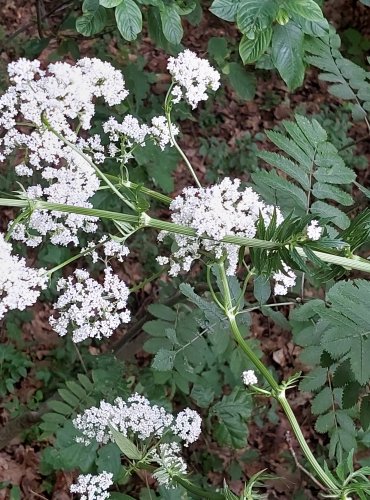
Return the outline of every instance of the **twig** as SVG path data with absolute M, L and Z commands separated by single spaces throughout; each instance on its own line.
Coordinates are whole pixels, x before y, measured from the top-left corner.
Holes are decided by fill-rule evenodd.
M 289 430 L 288 430 L 285 435 L 286 441 L 288 445 L 289 449 L 290 452 L 294 460 L 296 467 L 299 469 L 311 479 L 313 483 L 322 490 L 327 490 L 327 488 L 323 485 L 299 462 L 293 446 L 292 447 L 291 434 Z

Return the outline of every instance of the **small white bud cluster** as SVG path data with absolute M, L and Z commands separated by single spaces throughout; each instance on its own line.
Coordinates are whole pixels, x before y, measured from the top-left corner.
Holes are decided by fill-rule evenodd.
M 242 378 L 243 382 L 246 386 L 255 385 L 258 383 L 258 380 L 253 370 L 247 370 L 242 373 Z
M 70 331 L 74 332 L 72 338 L 76 344 L 90 337 L 95 338 L 110 337 L 122 323 L 128 323 L 130 319 L 130 313 L 127 309 L 127 303 L 129 292 L 127 285 L 123 282 L 113 272 L 109 267 L 104 270 L 105 276 L 103 284 L 90 277 L 89 273 L 84 270 L 75 270 L 73 279 L 72 275 L 66 279 L 59 279 L 56 289 L 64 291 L 53 306 L 59 313 L 58 317 L 51 317 L 49 321 L 54 330 L 62 337 Z
M 283 269 L 273 274 L 273 278 L 275 281 L 274 291 L 275 295 L 286 295 L 288 292 L 288 288 L 291 288 L 295 286 L 297 276 L 290 267 L 283 263 Z
M 152 461 L 158 464 L 159 466 L 152 475 L 157 480 L 159 485 L 162 485 L 167 488 L 173 488 L 172 477 L 174 475 L 181 476 L 187 474 L 187 466 L 181 455 L 180 457 L 181 449 L 177 443 L 166 443 L 159 445 L 158 450 L 154 449 L 152 455 Z
M 322 234 L 323 230 L 323 229 L 320 225 L 319 227 L 319 222 L 316 220 L 312 220 L 308 226 L 307 229 L 307 236 L 310 240 L 315 241 L 319 240 Z
M 211 252 L 217 260 L 225 255 L 228 260 L 227 274 L 231 275 L 235 274 L 238 260 L 239 246 L 219 241 L 229 235 L 251 238 L 255 237 L 257 229 L 256 224 L 261 213 L 267 225 L 270 221 L 275 210 L 278 224 L 282 222 L 283 218 L 278 207 L 265 204 L 250 187 L 240 190 L 240 179 L 232 180 L 226 177 L 218 184 L 204 188 L 186 187 L 182 194 L 174 199 L 170 205 L 172 221 L 192 228 L 196 231 L 197 237 L 190 237 L 177 234 L 173 236 L 177 244 L 177 248 L 172 255 L 170 261 L 170 275 L 177 276 L 181 270 L 189 271 L 193 261 L 199 258 L 202 251 Z M 159 257 L 158 262 L 163 264 L 168 262 L 167 258 Z M 161 241 L 167 233 L 162 231 L 158 236 Z M 200 237 L 208 237 L 213 239 L 204 239 Z
M 101 401 L 99 407 L 91 407 L 76 417 L 73 421 L 74 427 L 82 433 L 82 437 L 78 437 L 76 441 L 88 445 L 93 439 L 100 443 L 108 443 L 112 438 L 109 426 L 110 424 L 125 436 L 133 435 L 139 439 L 144 440 L 150 437 L 155 437 L 159 438 L 168 430 L 183 440 L 186 446 L 198 439 L 201 431 L 201 420 L 197 412 L 188 408 L 178 414 L 176 418 L 163 408 L 156 405 L 152 405 L 148 399 L 136 393 L 125 401 L 118 397 L 113 404 Z
M 71 493 L 76 493 L 81 495 L 80 500 L 103 500 L 107 499 L 111 496 L 108 491 L 109 487 L 113 484 L 113 474 L 105 471 L 97 475 L 93 475 L 89 474 L 85 475 L 79 475 L 76 484 L 71 485 L 70 490 Z
M 200 58 L 192 51 L 186 49 L 175 58 L 173 57 L 169 58 L 167 67 L 172 77 L 175 84 L 172 90 L 173 102 L 177 103 L 183 98 L 195 109 L 200 101 L 208 99 L 207 91 L 211 89 L 216 92 L 220 85 L 220 74 L 210 65 L 208 61 Z
M 23 310 L 27 307 L 33 305 L 36 301 L 40 294 L 40 290 L 45 289 L 48 281 L 47 275 L 45 269 L 32 269 L 26 265 L 25 259 L 12 255 L 12 246 L 4 240 L 4 235 L 0 233 L 0 319 L 3 318 L 7 311 L 16 309 Z

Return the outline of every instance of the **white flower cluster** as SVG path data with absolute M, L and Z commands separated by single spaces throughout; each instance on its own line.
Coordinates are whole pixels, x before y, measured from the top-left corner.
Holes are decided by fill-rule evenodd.
M 220 85 L 220 74 L 210 65 L 208 61 L 200 58 L 192 51 L 186 49 L 175 58 L 173 57 L 169 58 L 167 69 L 169 70 L 175 84 L 172 90 L 173 102 L 177 103 L 183 98 L 195 109 L 200 101 L 208 99 L 207 90 L 211 89 L 216 92 Z
M 92 241 L 88 243 L 87 247 L 82 249 L 82 252 L 89 252 L 85 255 L 91 258 L 93 263 L 97 263 L 99 259 L 105 262 L 111 258 L 116 258 L 119 262 L 123 262 L 123 258 L 129 254 L 129 248 L 123 243 L 116 241 L 112 239 L 108 239 L 108 235 L 103 235 L 97 244 Z M 99 253 L 100 249 L 102 251 L 103 257 L 100 257 Z M 98 249 L 94 248 L 97 246 L 101 247 Z
M 87 445 L 93 440 L 104 444 L 110 441 L 112 437 L 109 426 L 110 424 L 125 436 L 132 434 L 142 441 L 152 436 L 160 438 L 166 431 L 170 430 L 185 442 L 185 446 L 197 440 L 201 431 L 201 420 L 198 414 L 193 410 L 187 409 L 179 413 L 176 419 L 163 408 L 152 404 L 144 397 L 136 393 L 125 401 L 118 397 L 113 404 L 101 401 L 99 407 L 91 407 L 76 417 L 73 421 L 73 425 L 82 433 L 82 437 L 78 437 L 77 441 Z
M 267 225 L 275 210 L 278 224 L 282 222 L 283 218 L 278 208 L 264 203 L 252 189 L 248 187 L 240 191 L 240 180 L 236 179 L 225 178 L 218 184 L 204 188 L 197 188 L 189 187 L 184 189 L 182 194 L 174 199 L 170 205 L 172 221 L 192 228 L 196 231 L 197 237 L 190 237 L 177 234 L 173 236 L 177 244 L 177 248 L 170 259 L 171 268 L 169 273 L 175 277 L 181 270 L 189 271 L 192 262 L 200 257 L 202 251 L 211 252 L 216 259 L 227 256 L 228 262 L 227 274 L 231 275 L 235 274 L 238 260 L 239 245 L 221 242 L 222 238 L 229 235 L 252 238 L 256 235 L 256 224 L 261 213 Z M 162 264 L 169 261 L 161 256 L 157 261 Z M 167 233 L 162 231 L 158 236 L 161 241 Z
M 152 457 L 152 461 L 158 464 L 159 466 L 152 475 L 158 481 L 159 485 L 162 485 L 167 488 L 172 488 L 172 476 L 174 475 L 181 476 L 187 473 L 187 466 L 181 455 L 180 457 L 181 450 L 180 446 L 176 443 L 159 444 L 158 450 L 153 449 Z
M 103 124 L 103 131 L 109 135 L 110 143 L 108 147 L 108 155 L 119 160 L 121 162 L 126 163 L 132 156 L 132 151 L 136 145 L 144 146 L 146 140 L 152 139 L 163 151 L 167 145 L 172 145 L 171 137 L 166 118 L 162 116 L 153 117 L 151 121 L 151 126 L 144 124 L 140 124 L 137 118 L 130 115 L 126 115 L 120 124 L 115 118 L 111 117 Z M 171 132 L 173 136 L 179 135 L 179 128 L 175 125 L 171 124 Z
M 4 161 L 16 149 L 25 151 L 25 160 L 15 168 L 18 175 L 31 176 L 34 171 L 40 171 L 41 178 L 50 186 L 43 189 L 40 185 L 32 186 L 26 193 L 29 198 L 42 198 L 49 202 L 91 207 L 89 200 L 99 188 L 99 182 L 90 164 L 57 137 L 49 127 L 62 135 L 80 149 L 88 149 L 93 152 L 94 159 L 99 162 L 104 160 L 103 148 L 97 136 L 86 140 L 78 139 L 75 129 L 77 127 L 88 130 L 95 112 L 95 98 L 103 98 L 108 105 L 119 104 L 128 95 L 121 72 L 113 68 L 111 64 L 97 59 L 83 58 L 73 66 L 67 63 L 58 62 L 50 65 L 46 71 L 40 69 L 40 62 L 21 59 L 8 65 L 8 70 L 11 86 L 0 98 L 0 125 L 6 132 L 0 140 L 0 161 Z M 96 228 L 96 219 L 81 215 L 35 210 L 27 224 L 20 224 L 12 236 L 32 246 L 38 245 L 45 234 L 50 233 L 52 243 L 65 245 L 78 243 L 77 233 L 80 229 L 86 232 L 94 232 Z M 44 125 L 46 119 L 49 125 Z
M 71 493 L 76 493 L 81 495 L 80 500 L 103 500 L 107 499 L 111 496 L 108 491 L 109 487 L 113 484 L 113 474 L 104 471 L 100 474 L 96 475 L 86 474 L 88 475 L 79 475 L 76 484 L 71 485 L 70 490 Z
M 242 378 L 243 382 L 246 386 L 255 385 L 258 383 L 258 380 L 253 370 L 247 370 L 242 373 Z
M 312 220 L 308 226 L 307 229 L 307 237 L 311 240 L 315 241 L 319 240 L 322 234 L 323 230 L 323 229 L 320 225 L 319 227 L 319 222 L 316 220 Z
M 72 276 L 58 280 L 57 290 L 64 290 L 53 307 L 59 311 L 58 317 L 51 317 L 49 321 L 54 330 L 61 336 L 66 335 L 68 331 L 73 331 L 73 340 L 76 344 L 90 337 L 97 338 L 110 337 L 121 324 L 129 322 L 131 313 L 127 310 L 127 302 L 129 294 L 129 288 L 113 272 L 111 268 L 106 268 L 104 281 L 102 285 L 90 276 L 87 271 L 78 269 L 74 273 L 75 280 Z
M 273 279 L 275 280 L 274 293 L 277 295 L 286 295 L 288 291 L 288 288 L 291 288 L 295 286 L 297 276 L 290 267 L 283 263 L 283 269 L 273 274 Z
M 12 255 L 12 248 L 10 244 L 5 241 L 3 234 L 0 233 L 0 319 L 3 318 L 6 312 L 14 309 L 23 310 L 28 306 L 33 305 L 36 301 L 40 294 L 40 290 L 46 288 L 47 282 L 46 269 L 33 269 L 26 266 L 25 259 Z

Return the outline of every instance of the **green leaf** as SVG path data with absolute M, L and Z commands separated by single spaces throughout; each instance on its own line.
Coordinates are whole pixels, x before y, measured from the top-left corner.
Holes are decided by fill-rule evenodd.
M 302 85 L 305 71 L 303 60 L 303 33 L 298 26 L 291 22 L 285 25 L 275 25 L 273 30 L 272 43 L 272 61 L 290 90 L 294 90 L 298 87 Z
M 324 387 L 319 393 L 315 395 L 314 399 L 312 400 L 312 404 L 311 406 L 313 414 L 317 415 L 325 413 L 333 404 L 332 399 L 332 392 L 330 388 L 328 387 Z
M 345 282 L 343 281 L 336 284 L 330 289 L 326 296 L 327 307 L 317 311 L 326 326 L 323 331 L 321 343 L 326 350 L 336 358 L 340 358 L 347 353 L 349 358 L 352 371 L 356 380 L 362 385 L 366 384 L 370 379 L 370 364 L 368 360 L 370 356 L 370 341 L 369 334 L 370 312 L 369 308 L 370 296 L 370 282 L 363 280 L 356 280 Z
M 122 468 L 121 461 L 121 453 L 116 443 L 110 443 L 100 448 L 98 452 L 98 456 L 95 462 L 100 473 L 105 471 L 113 474 L 114 479 L 118 479 L 120 472 Z
M 253 294 L 256 300 L 261 304 L 265 304 L 269 298 L 271 294 L 271 288 L 270 281 L 269 277 L 263 276 L 259 275 L 261 276 L 256 276 L 254 279 L 254 285 Z
M 214 398 L 215 394 L 212 388 L 205 386 L 201 384 L 194 384 L 190 395 L 191 397 L 196 403 L 199 407 L 204 408 L 208 408 L 208 407 L 212 402 Z
M 256 62 L 267 49 L 270 45 L 272 37 L 272 29 L 273 28 L 269 27 L 256 33 L 256 35 L 252 40 L 245 35 L 243 35 L 239 45 L 239 53 L 241 57 L 244 64 L 250 64 Z
M 355 381 L 356 382 L 351 382 L 345 385 L 343 389 L 342 400 L 342 405 L 343 409 L 347 409 L 351 408 L 357 404 L 361 388 L 361 386 L 359 383 Z
M 246 100 L 252 100 L 254 97 L 256 89 L 255 82 L 256 84 L 255 77 L 252 73 L 248 73 L 240 64 L 233 62 L 228 65 L 229 72 L 228 75 L 228 79 L 231 85 L 236 92 L 239 97 Z
M 326 384 L 327 380 L 327 369 L 323 367 L 317 367 L 304 376 L 299 385 L 299 389 L 302 391 L 307 392 L 315 391 L 319 389 Z
M 213 14 L 222 19 L 226 21 L 234 21 L 239 7 L 240 0 L 214 0 L 211 5 L 210 10 Z
M 278 10 L 278 3 L 274 0 L 243 0 L 240 4 L 237 13 L 237 25 L 241 32 L 245 34 L 249 34 L 257 30 L 263 30 L 271 26 Z
M 69 390 L 61 388 L 63 389 L 58 389 L 58 392 L 62 399 L 71 406 L 74 407 L 78 407 L 80 402 L 80 400 L 73 394 L 69 391 Z
M 318 4 L 313 0 L 290 0 L 284 3 L 284 7 L 288 13 L 296 14 L 310 21 L 321 21 L 323 18 L 323 14 Z
M 47 403 L 49 407 L 56 412 L 66 416 L 72 414 L 73 410 L 70 406 L 60 401 L 51 401 Z
M 84 0 L 82 4 L 82 12 L 85 13 L 89 11 L 95 11 L 99 9 L 99 0 Z
M 99 0 L 99 4 L 106 8 L 112 8 L 117 6 L 125 0 Z
M 118 29 L 120 32 L 123 38 L 129 41 L 135 40 L 142 29 L 142 15 L 140 10 L 136 3 L 132 0 L 124 0 L 115 8 L 115 15 Z
M 91 36 L 96 34 L 102 31 L 106 24 L 107 19 L 106 10 L 102 7 L 100 5 L 96 11 L 88 11 L 76 20 L 76 30 L 80 33 L 85 36 Z
M 74 381 L 67 381 L 66 383 L 66 387 L 73 393 L 81 400 L 84 400 L 87 396 L 87 394 L 84 388 L 79 384 Z
M 114 441 L 122 452 L 126 457 L 132 460 L 139 460 L 142 458 L 142 454 L 133 442 L 111 426 L 109 426 L 113 437 Z
M 92 391 L 94 386 L 93 385 L 93 384 L 88 377 L 84 374 L 78 374 L 77 377 L 82 386 L 88 391 Z
M 228 45 L 227 40 L 223 37 L 211 37 L 208 42 L 208 52 L 211 57 L 221 66 L 225 65 L 225 60 L 229 54 Z
M 361 425 L 364 431 L 367 431 L 370 425 L 370 395 L 366 395 L 366 396 L 362 398 L 360 409 L 360 419 Z
M 152 367 L 154 370 L 161 371 L 169 371 L 173 369 L 175 357 L 176 353 L 167 349 L 161 349 L 163 348 L 159 349 L 154 358 L 152 363 Z
M 148 310 L 151 314 L 157 318 L 162 319 L 168 321 L 175 321 L 177 317 L 177 313 L 174 310 L 167 306 L 162 304 L 152 304 L 148 306 Z
M 181 18 L 177 10 L 175 5 L 164 6 L 166 8 L 160 10 L 160 12 L 162 27 L 165 38 L 172 44 L 177 45 L 181 42 L 183 35 L 183 30 L 182 25 Z
M 319 199 L 331 199 L 345 206 L 350 206 L 353 204 L 353 200 L 352 196 L 341 189 L 339 187 L 323 183 L 315 183 L 312 190 L 312 194 Z
M 335 426 L 335 412 L 331 412 L 324 415 L 320 415 L 317 419 L 315 425 L 315 430 L 320 433 L 325 433 L 327 432 Z

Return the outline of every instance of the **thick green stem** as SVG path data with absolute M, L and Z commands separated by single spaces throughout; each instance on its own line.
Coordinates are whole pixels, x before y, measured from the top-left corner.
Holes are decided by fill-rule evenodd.
M 297 439 L 304 454 L 319 478 L 331 492 L 338 492 L 338 487 L 325 472 L 312 453 L 303 435 L 298 422 L 285 396 L 285 389 L 280 386 L 275 380 L 270 372 L 267 368 L 256 355 L 244 339 L 235 320 L 234 308 L 227 278 L 223 262 L 219 266 L 223 290 L 222 290 L 225 302 L 224 307 L 224 311 L 228 318 L 233 336 L 235 340 L 249 359 L 269 384 L 272 390 L 272 396 L 279 402 L 291 425 L 293 431 Z
M 170 233 L 182 234 L 186 236 L 195 237 L 199 237 L 194 229 L 181 225 L 152 218 L 144 213 L 139 216 L 120 213 L 118 212 L 108 211 L 71 205 L 67 205 L 41 201 L 13 198 L 0 198 L 0 206 L 9 206 L 22 208 L 29 207 L 34 210 L 39 209 L 70 213 L 75 213 L 105 219 L 127 222 L 143 227 L 148 227 L 166 231 Z M 325 262 L 338 265 L 348 269 L 355 269 L 370 273 L 370 262 L 358 257 L 354 258 L 349 258 L 313 250 L 313 253 Z M 233 236 L 226 236 L 220 242 L 255 248 L 273 249 L 283 246 L 278 242 Z M 304 257 L 305 253 L 302 248 L 295 247 L 297 252 Z M 212 238 L 203 235 L 202 238 L 212 240 Z

